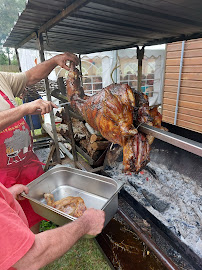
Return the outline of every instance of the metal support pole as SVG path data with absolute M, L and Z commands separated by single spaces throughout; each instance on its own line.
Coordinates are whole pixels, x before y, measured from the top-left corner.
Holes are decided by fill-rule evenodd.
M 81 60 L 81 56 L 79 53 L 79 63 L 80 75 L 80 79 L 81 85 L 83 88 L 83 82 L 82 69 Z
M 78 160 L 76 149 L 76 145 L 75 143 L 73 130 L 72 125 L 70 114 L 69 110 L 68 105 L 66 105 L 64 106 L 66 114 L 66 119 L 67 123 L 70 136 L 72 147 L 72 151 L 75 167 L 77 167 L 77 164 L 76 164 Z
M 118 50 L 114 50 L 113 53 L 113 65 L 114 67 L 112 73 L 113 71 L 112 76 L 114 83 L 117 83 L 118 73 L 117 74 L 118 62 Z
M 32 133 L 33 139 L 35 139 L 35 134 L 34 127 L 32 119 L 32 116 L 30 115 L 28 115 L 28 117 L 31 129 Z M 25 103 L 28 103 L 28 98 L 25 98 Z
M 68 126 L 68 129 L 70 137 L 72 147 L 72 151 L 74 163 L 75 167 L 77 167 L 77 163 L 78 159 L 77 155 L 76 146 L 74 138 L 74 134 L 73 131 L 71 118 L 68 106 L 68 104 L 64 105 L 65 112 L 65 115 L 66 119 L 65 120 Z M 58 84 L 59 88 L 59 89 L 63 94 L 65 89 L 65 93 L 66 91 L 63 79 L 61 81 L 60 79 L 60 84 Z
M 138 46 L 137 45 L 137 51 L 138 67 L 138 86 L 137 88 L 138 92 L 143 92 L 141 91 L 142 75 L 142 61 L 144 57 L 144 48 L 143 46 L 140 50 Z
M 18 50 L 16 48 L 15 51 L 18 64 L 19 70 L 21 73 L 22 71 L 19 58 Z
M 54 141 L 55 142 L 56 152 L 56 158 L 58 163 L 61 163 L 60 154 L 59 150 L 58 139 L 56 129 L 54 116 L 53 111 L 50 111 L 50 115 L 52 128 Z M 44 52 L 43 38 L 41 33 L 38 37 L 39 51 L 40 58 L 41 62 L 43 62 L 45 61 Z M 48 102 L 49 101 L 51 101 L 50 87 L 49 84 L 48 78 L 45 78 L 45 88 Z
M 66 96 L 66 88 L 64 84 L 63 77 L 59 77 L 57 80 L 57 82 L 59 89 L 64 96 Z
M 179 104 L 179 98 L 180 94 L 181 80 L 182 71 L 183 63 L 184 51 L 185 41 L 182 41 L 181 57 L 180 64 L 179 76 L 178 81 L 177 97 L 175 111 L 174 125 L 176 125 L 177 119 L 178 110 Z
M 143 132 L 143 133 L 151 135 L 159 139 L 175 146 L 202 157 L 202 143 L 197 142 L 183 137 L 170 132 L 165 131 L 155 127 L 147 125 L 148 124 L 141 124 L 139 128 L 139 131 Z

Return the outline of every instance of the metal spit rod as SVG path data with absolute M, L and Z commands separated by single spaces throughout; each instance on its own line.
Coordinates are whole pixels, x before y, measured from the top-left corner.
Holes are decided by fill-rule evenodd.
M 57 106 L 58 108 L 63 107 L 66 105 L 70 105 L 70 102 L 64 102 L 66 103 L 61 103 L 58 105 Z
M 202 157 L 202 144 L 197 142 L 183 137 L 166 131 L 150 126 L 149 126 L 145 124 L 141 124 L 141 126 L 137 129 L 142 132 L 153 136 L 161 140 L 190 152 Z
M 162 252 L 154 242 L 154 241 L 147 236 L 137 224 L 128 217 L 120 207 L 118 209 L 118 213 L 131 227 L 143 242 L 150 248 L 164 265 L 170 270 L 178 270 L 178 267 L 173 263 L 169 257 Z

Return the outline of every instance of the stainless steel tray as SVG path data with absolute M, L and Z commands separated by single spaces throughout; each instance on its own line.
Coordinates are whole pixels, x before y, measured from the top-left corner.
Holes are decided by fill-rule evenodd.
M 23 193 L 23 196 L 29 200 L 35 212 L 47 219 L 59 225 L 63 225 L 76 219 L 76 218 L 47 205 L 44 198 L 44 193 L 53 193 L 55 200 L 58 200 L 68 196 L 78 196 L 83 198 L 87 208 L 92 208 L 104 210 L 106 215 L 105 226 L 109 222 L 116 212 L 118 208 L 118 194 L 124 183 L 122 182 L 117 182 L 113 179 L 92 173 L 61 165 L 57 165 L 27 185 L 29 189 L 29 194 L 27 195 Z

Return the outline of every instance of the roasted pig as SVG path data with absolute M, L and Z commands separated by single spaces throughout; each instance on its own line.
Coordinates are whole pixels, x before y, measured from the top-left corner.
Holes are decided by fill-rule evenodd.
M 86 207 L 84 201 L 81 197 L 77 197 L 69 196 L 57 201 L 54 200 L 54 198 L 53 194 L 49 193 L 45 193 L 44 196 L 45 199 L 47 203 L 47 205 L 51 206 L 72 216 L 77 218 L 81 216 L 87 208 Z
M 67 96 L 74 110 L 78 112 L 83 117 L 86 122 L 96 130 L 100 132 L 102 136 L 111 142 L 123 146 L 123 163 L 125 172 L 133 172 L 138 173 L 149 161 L 150 145 L 153 141 L 153 137 L 138 132 L 138 128 L 143 122 L 153 126 L 160 126 L 161 122 L 161 116 L 155 108 L 152 112 L 149 108 L 148 97 L 142 93 L 137 92 L 133 92 L 129 85 L 125 84 L 112 84 L 102 90 L 96 94 L 90 97 L 85 95 L 80 83 L 80 74 L 78 70 L 72 62 L 67 81 Z

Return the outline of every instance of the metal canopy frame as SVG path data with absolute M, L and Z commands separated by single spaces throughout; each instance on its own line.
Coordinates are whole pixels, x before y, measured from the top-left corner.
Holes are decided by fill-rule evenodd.
M 88 0 L 77 0 L 75 1 L 65 9 L 64 9 L 57 15 L 53 18 L 49 20 L 44 24 L 36 31 L 32 33 L 18 44 L 16 47 L 17 48 L 21 48 L 24 44 L 33 39 L 39 38 L 38 37 L 39 35 L 43 33 L 47 33 L 48 30 L 57 24 L 73 12 L 77 10 L 80 6 L 90 1 Z
M 109 50 L 114 50 L 138 46 L 145 46 L 172 42 L 202 37 L 202 20 L 201 15 L 202 5 L 202 1 L 198 0 L 192 0 L 191 6 L 189 0 L 178 1 L 172 0 L 91 0 L 28 0 L 26 8 L 20 16 L 4 45 L 6 47 L 23 48 L 28 48 L 37 49 L 37 38 L 39 34 L 43 34 L 44 46 L 45 51 L 68 51 L 80 54 L 84 54 Z
M 138 68 L 138 90 L 140 91 L 142 61 L 144 54 L 144 46 L 185 40 L 202 37 L 202 19 L 201 15 L 202 5 L 202 0 L 193 0 L 190 7 L 190 0 L 184 0 L 177 4 L 175 0 L 101 0 L 59 0 L 56 2 L 53 0 L 29 0 L 24 11 L 20 16 L 4 45 L 6 47 L 14 47 L 16 50 L 21 47 L 26 48 L 39 48 L 40 52 L 41 60 L 44 61 L 44 50 L 51 51 L 69 51 L 75 53 L 84 54 L 108 50 L 113 50 L 137 46 Z M 153 135 L 162 140 L 196 154 L 202 157 L 202 145 L 193 141 L 188 142 L 181 137 L 177 139 L 175 135 L 168 132 L 163 132 L 150 126 L 144 125 L 142 129 L 145 133 Z M 54 118 L 53 114 L 51 114 L 51 120 L 58 158 L 59 159 L 59 150 Z M 49 99 L 51 98 L 48 80 L 46 78 L 45 83 L 46 92 Z M 74 152 L 75 164 L 77 159 Z M 143 46 L 142 50 L 138 47 Z

